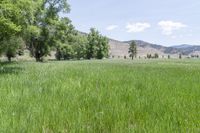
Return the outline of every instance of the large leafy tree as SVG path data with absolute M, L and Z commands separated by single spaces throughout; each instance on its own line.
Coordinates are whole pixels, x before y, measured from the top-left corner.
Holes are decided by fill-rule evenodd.
M 3 37 L 4 38 L 7 38 L 12 36 L 16 34 L 21 32 L 22 33 L 26 28 L 29 23 L 34 20 L 34 16 L 33 15 L 34 11 L 34 7 L 36 7 L 36 4 L 35 4 L 37 0 L 33 1 L 27 0 L 1 0 L 0 3 L 0 29 L 1 41 Z
M 101 59 L 108 56 L 108 42 L 107 38 L 99 34 L 99 32 L 94 29 L 91 29 L 90 35 L 86 36 L 80 34 L 76 31 L 68 18 L 60 18 L 60 12 L 68 13 L 70 10 L 67 0 L 1 0 L 0 3 L 0 54 L 5 53 L 9 60 L 16 55 L 16 53 L 23 47 L 21 47 L 24 41 L 32 56 L 35 57 L 36 61 L 42 61 L 44 57 L 48 55 L 53 48 L 57 51 L 56 55 L 57 59 L 65 59 L 78 58 L 76 59 L 87 58 L 89 59 L 94 58 Z
M 38 5 L 34 14 L 34 21 L 30 24 L 28 29 L 35 29 L 33 30 L 28 30 L 29 33 L 26 35 L 28 35 L 27 39 L 29 43 L 29 46 L 32 56 L 36 58 L 36 61 L 42 61 L 42 58 L 50 53 L 51 47 L 56 45 L 57 41 L 56 35 L 58 28 L 57 30 L 57 26 L 60 20 L 59 15 L 59 13 L 64 12 L 69 12 L 70 10 L 69 6 L 66 0 L 38 0 Z
M 87 38 L 88 40 L 87 55 L 87 59 L 95 58 L 97 54 L 96 51 L 97 51 L 97 47 L 99 39 L 99 32 L 97 31 L 93 28 L 91 28 L 90 31 L 90 33 L 89 33 Z
M 21 31 L 21 27 L 19 23 L 19 21 L 21 17 L 20 10 L 11 0 L 3 0 L 1 1 L 0 2 L 0 41 L 1 41 L 10 37 L 20 32 Z
M 29 21 L 33 21 L 33 12 L 34 6 L 33 1 L 25 0 L 1 0 L 0 3 L 0 54 L 4 53 L 8 58 L 10 61 L 11 59 L 11 57 L 15 57 L 16 54 L 22 46 L 24 44 L 23 41 L 22 37 L 24 37 L 25 33 L 25 31 L 29 23 Z
M 87 59 L 95 58 L 100 59 L 101 59 L 108 56 L 109 49 L 108 42 L 107 38 L 102 36 L 103 35 L 100 35 L 98 31 L 93 28 L 91 28 L 90 33 L 88 35 L 88 40 L 87 55 Z
M 77 34 L 77 30 L 76 32 L 72 24 L 71 25 L 71 21 L 67 18 L 63 18 L 57 23 L 56 28 L 56 33 L 53 39 L 54 43 L 55 41 L 56 49 L 56 57 L 58 60 L 65 59 L 69 59 L 74 58 L 74 50 L 73 45 L 75 42 L 77 38 L 76 39 Z
M 3 47 L 2 45 L 3 53 L 7 56 L 9 63 L 11 60 L 11 58 L 16 57 L 17 54 L 20 55 L 22 50 L 23 50 L 23 49 L 25 45 L 23 39 L 21 37 L 13 36 L 8 39 L 3 41 L 2 40 Z
M 101 59 L 105 57 L 108 57 L 109 49 L 108 43 L 108 39 L 106 37 L 100 36 L 99 35 L 99 39 L 97 49 L 97 57 L 95 58 L 100 59 Z
M 133 60 L 134 56 L 136 59 L 137 53 L 137 46 L 135 42 L 136 41 L 132 41 L 129 48 L 129 52 L 130 56 L 132 59 Z
M 74 53 L 74 57 L 79 60 L 79 59 L 83 58 L 81 59 L 85 59 L 86 58 L 86 54 L 88 43 L 87 37 L 84 35 L 79 34 L 75 36 L 75 40 L 76 40 L 73 45 Z

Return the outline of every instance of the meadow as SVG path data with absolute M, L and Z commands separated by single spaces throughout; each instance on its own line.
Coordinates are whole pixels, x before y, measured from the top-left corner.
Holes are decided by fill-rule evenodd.
M 89 133 L 124 133 L 141 132 L 160 133 L 164 132 L 168 133 L 173 132 L 200 132 L 200 60 L 180 60 L 139 60 L 133 61 L 129 60 L 77 61 L 55 61 L 43 63 L 29 62 L 17 62 L 9 64 L 5 63 L 0 63 L 0 133 L 24 133 L 28 132 L 37 133 L 41 132 L 48 133 L 69 133 L 78 133 L 82 132 Z

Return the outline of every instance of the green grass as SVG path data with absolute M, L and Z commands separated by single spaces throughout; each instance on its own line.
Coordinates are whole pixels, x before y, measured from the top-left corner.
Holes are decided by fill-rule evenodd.
M 105 133 L 149 132 L 156 133 L 164 132 L 168 133 L 175 132 L 200 132 L 200 61 L 196 60 L 156 60 L 146 61 L 148 60 L 134 61 L 107 60 L 103 61 L 77 61 L 40 63 L 30 62 L 7 64 L 0 64 L 0 133 L 22 133 L 30 132 L 35 133 L 44 132 L 48 133 L 55 132 L 68 132 Z

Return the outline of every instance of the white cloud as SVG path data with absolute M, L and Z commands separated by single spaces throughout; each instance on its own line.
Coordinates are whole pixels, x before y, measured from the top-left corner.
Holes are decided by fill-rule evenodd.
M 171 35 L 172 34 L 174 30 L 179 30 L 179 29 L 187 27 L 188 26 L 180 22 L 166 21 L 161 21 L 157 24 L 161 27 L 162 31 L 162 33 L 165 35 Z
M 111 31 L 116 29 L 120 26 L 116 25 L 110 25 L 107 27 L 106 28 L 107 31 Z
M 148 23 L 144 23 L 139 22 L 135 23 L 128 23 L 126 26 L 127 32 L 131 33 L 132 32 L 142 32 L 146 29 L 151 27 L 152 26 Z
M 175 36 L 171 36 L 172 39 L 176 39 L 178 37 L 174 35 Z

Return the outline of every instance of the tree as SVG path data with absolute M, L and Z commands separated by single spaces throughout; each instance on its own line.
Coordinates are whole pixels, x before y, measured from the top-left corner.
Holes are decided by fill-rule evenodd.
M 56 48 L 56 57 L 58 60 L 65 59 L 69 59 L 74 58 L 74 49 L 73 45 L 74 45 L 77 39 L 76 37 L 77 35 L 77 30 L 76 32 L 71 22 L 68 18 L 61 18 L 59 22 L 55 25 L 56 33 L 52 39 L 53 40 Z
M 97 54 L 97 52 L 96 54 L 98 42 L 99 32 L 97 31 L 93 28 L 91 28 L 90 31 L 90 33 L 89 33 L 87 38 L 88 40 L 87 55 L 87 59 L 95 58 Z
M 25 28 L 27 25 L 27 23 L 26 23 L 28 19 L 31 20 L 30 13 L 31 15 L 31 2 L 28 0 L 19 0 L 15 1 L 11 0 L 1 0 L 0 3 L 0 55 L 3 54 L 5 54 L 10 62 L 12 57 L 15 57 L 18 52 L 21 52 L 18 54 L 22 54 L 24 42 L 22 37 L 25 30 Z
M 74 50 L 71 45 L 67 44 L 63 44 L 63 46 L 61 45 L 60 44 L 58 48 L 57 46 L 57 50 L 56 55 L 55 55 L 57 60 L 68 60 L 73 58 L 74 56 Z
M 156 59 L 160 57 L 159 56 L 156 52 L 154 55 L 154 59 L 155 57 Z
M 8 50 L 8 45 L 6 44 L 10 44 L 5 41 L 9 40 L 12 40 L 11 37 L 16 35 L 20 33 L 22 28 L 19 23 L 18 24 L 21 14 L 20 15 L 20 10 L 13 2 L 6 0 L 2 0 L 0 3 L 0 54 L 5 53 L 5 50 Z
M 88 42 L 87 37 L 83 35 L 79 34 L 78 35 L 74 37 L 76 37 L 75 41 L 76 40 L 74 44 L 73 45 L 74 53 L 74 57 L 79 60 L 82 58 L 83 59 L 85 59 L 87 55 L 86 56 Z
M 182 59 L 182 54 L 179 54 L 179 59 Z
M 64 49 L 64 53 L 63 54 L 64 60 L 68 60 L 73 58 L 74 52 L 74 51 L 71 45 L 66 45 L 62 48 Z
M 42 58 L 50 53 L 51 47 L 55 46 L 57 42 L 57 40 L 59 39 L 55 38 L 58 31 L 57 26 L 57 25 L 61 20 L 59 17 L 59 13 L 64 12 L 69 12 L 69 6 L 66 0 L 37 0 L 38 4 L 35 9 L 36 11 L 34 14 L 34 21 L 30 23 L 30 27 L 34 28 L 36 32 L 35 31 L 33 35 L 31 31 L 30 31 L 28 39 L 29 44 L 29 48 L 31 52 L 32 56 L 36 58 L 36 61 L 42 61 Z
M 97 57 L 95 58 L 99 59 L 103 59 L 104 57 L 108 57 L 109 48 L 108 43 L 108 39 L 107 38 L 100 35 L 99 38 L 99 42 L 97 48 Z
M 7 57 L 9 62 L 11 61 L 11 58 L 16 57 L 17 53 L 18 55 L 20 51 L 23 50 L 23 49 L 25 45 L 23 39 L 20 37 L 12 36 L 10 39 L 6 40 L 3 41 L 3 47 L 4 45 L 3 49 L 4 53 Z
M 87 38 L 88 39 L 87 52 L 86 50 L 87 59 L 95 58 L 97 59 L 101 59 L 105 57 L 108 57 L 109 48 L 108 43 L 108 39 L 99 34 L 99 32 L 93 28 L 91 28 Z
M 22 27 L 21 26 L 19 23 L 20 17 L 21 19 L 20 8 L 17 7 L 14 3 L 14 2 L 6 0 L 2 0 L 0 3 L 0 41 L 3 41 L 10 38 L 11 36 L 15 35 L 20 32 Z
M 6 55 L 13 55 L 13 53 L 7 51 L 13 51 L 13 47 L 15 49 L 17 45 L 12 42 L 13 38 L 20 38 L 26 41 L 25 43 L 27 43 L 28 42 L 26 37 L 27 35 L 27 27 L 34 22 L 35 22 L 35 18 L 34 14 L 38 11 L 37 9 L 42 2 L 45 2 L 42 0 L 36 0 L 32 1 L 28 0 L 1 0 L 0 3 L 0 45 L 1 53 L 11 53 Z M 14 44 L 12 45 L 9 44 Z
M 150 59 L 152 58 L 152 55 L 151 54 L 147 54 L 147 58 Z
M 137 46 L 135 42 L 136 41 L 132 41 L 130 45 L 129 49 L 128 53 L 129 51 L 130 56 L 132 59 L 133 61 L 134 56 L 136 59 L 137 53 Z
M 71 22 L 68 18 L 60 18 L 60 12 L 68 13 L 70 10 L 69 3 L 68 5 L 67 0 L 33 0 L 35 1 L 29 0 L 1 0 L 0 3 L 0 54 L 7 52 L 3 50 L 8 50 L 8 47 L 11 47 L 9 51 L 17 45 L 13 46 L 8 45 L 8 43 L 14 37 L 20 37 L 24 40 L 27 45 L 28 50 L 29 49 L 32 56 L 35 57 L 36 61 L 42 61 L 43 57 L 49 55 L 52 48 L 56 47 L 56 48 L 61 50 L 67 59 L 69 55 L 68 52 L 72 50 L 71 54 L 74 53 L 74 46 L 71 46 L 75 43 L 74 39 L 78 39 L 75 36 L 77 35 Z M 2 46 L 6 44 L 8 46 Z M 79 57 L 82 52 L 79 53 Z M 6 41 L 7 43 L 2 43 Z

